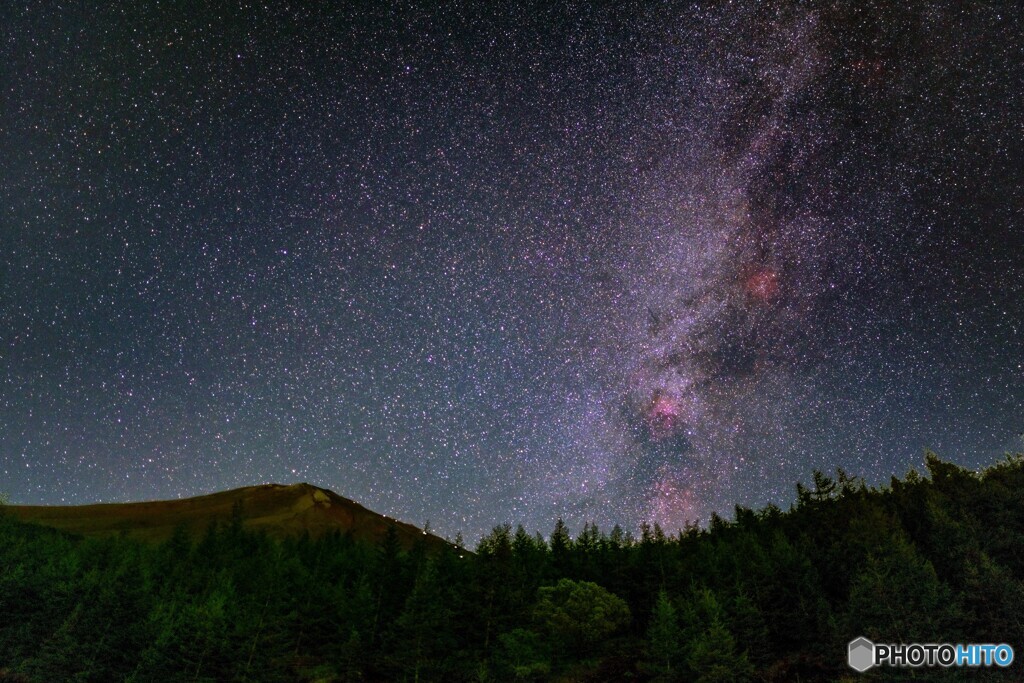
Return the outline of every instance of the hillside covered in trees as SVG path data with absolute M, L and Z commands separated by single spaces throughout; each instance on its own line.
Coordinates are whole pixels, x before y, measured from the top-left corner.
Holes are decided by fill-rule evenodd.
M 1024 653 L 1024 460 L 1013 456 L 978 474 L 928 455 L 926 476 L 912 473 L 878 490 L 840 472 L 835 479 L 816 473 L 811 486 L 799 486 L 792 510 L 737 508 L 733 520 L 717 518 L 674 534 L 644 525 L 638 536 L 588 525 L 575 534 L 559 521 L 548 538 L 508 526 L 496 527 L 473 551 L 404 549 L 393 531 L 376 544 L 334 533 L 277 540 L 243 526 L 237 513 L 194 539 L 183 529 L 158 544 L 120 537 L 88 539 L 28 524 L 0 512 L 0 681 L 689 681 L 960 680 L 1021 680 L 1019 660 L 1007 670 L 874 670 L 859 676 L 846 666 L 846 643 L 860 634 L 879 642 L 1007 642 Z

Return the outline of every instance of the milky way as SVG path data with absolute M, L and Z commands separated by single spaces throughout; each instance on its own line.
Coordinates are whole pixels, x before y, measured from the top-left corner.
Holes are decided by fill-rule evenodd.
M 5 9 L 0 150 L 0 491 L 16 502 L 75 503 L 183 496 L 270 481 L 310 481 L 401 519 L 473 538 L 505 520 L 547 532 L 556 517 L 633 528 L 647 519 L 673 529 L 740 505 L 790 504 L 794 482 L 839 467 L 877 484 L 920 464 L 924 447 L 973 468 L 1024 447 L 1024 184 L 1022 136 L 1024 29 L 1020 9 L 808 3 L 627 6 L 611 9 L 543 3 L 503 7 L 368 4 L 300 9 L 48 6 Z

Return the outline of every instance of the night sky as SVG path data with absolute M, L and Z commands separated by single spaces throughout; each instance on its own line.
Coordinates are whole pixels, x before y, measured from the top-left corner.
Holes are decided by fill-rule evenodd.
M 295 3 L 296 7 L 151 3 L 5 3 L 0 16 L 0 487 L 15 503 L 77 503 L 180 497 L 259 483 L 309 481 L 396 517 L 470 540 L 505 520 L 547 533 L 560 515 L 576 530 L 586 520 L 632 528 L 647 519 L 671 529 L 735 505 L 791 504 L 795 482 L 838 466 L 877 485 L 922 464 L 925 447 L 972 469 L 1024 448 L 1024 13 L 1007 3 L 970 3 L 967 11 L 933 3 L 643 3 L 596 10 L 587 3 Z

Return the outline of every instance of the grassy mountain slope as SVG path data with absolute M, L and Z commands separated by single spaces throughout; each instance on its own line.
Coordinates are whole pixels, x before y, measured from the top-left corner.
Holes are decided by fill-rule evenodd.
M 401 544 L 407 545 L 426 534 L 429 546 L 448 545 L 445 541 L 409 524 L 388 518 L 327 490 L 304 483 L 289 485 L 272 484 L 246 487 L 192 498 L 149 502 L 82 505 L 78 506 L 7 506 L 6 510 L 22 520 L 85 536 L 125 535 L 143 540 L 160 541 L 168 539 L 179 525 L 201 534 L 214 520 L 224 522 L 230 519 L 235 505 L 240 506 L 244 527 L 278 537 L 308 533 L 316 538 L 330 531 L 350 532 L 356 539 L 373 541 L 382 538 L 389 526 L 395 526 Z

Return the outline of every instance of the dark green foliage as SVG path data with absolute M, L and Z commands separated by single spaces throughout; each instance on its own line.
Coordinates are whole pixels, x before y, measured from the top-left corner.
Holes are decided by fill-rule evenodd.
M 534 615 L 544 632 L 565 652 L 585 654 L 614 633 L 630 623 L 630 611 L 625 601 L 596 584 L 584 581 L 580 582 L 562 578 L 553 586 L 544 586 L 539 589 Z
M 336 533 L 278 541 L 244 530 L 241 509 L 194 540 L 183 528 L 162 545 L 146 545 L 125 538 L 86 540 L 20 522 L 0 511 L 0 681 L 541 681 L 545 680 L 826 681 L 848 678 L 844 646 L 859 634 L 884 641 L 1024 642 L 1024 459 L 1012 457 L 978 475 L 928 455 L 926 478 L 915 472 L 879 491 L 839 470 L 835 478 L 816 472 L 811 487 L 800 486 L 793 510 L 736 508 L 734 521 L 715 516 L 706 531 L 692 525 L 672 537 L 656 525 L 643 525 L 637 541 L 617 527 L 606 533 L 587 523 L 575 538 L 560 520 L 549 540 L 503 524 L 481 540 L 475 555 L 460 549 L 429 553 L 424 545 L 402 549 L 393 530 L 373 546 Z M 963 671 L 927 672 L 938 680 L 962 680 Z M 972 680 L 997 680 L 1003 671 L 972 671 Z M 894 680 L 914 672 L 892 670 Z
M 643 652 L 643 658 L 639 664 L 640 670 L 654 676 L 657 681 L 669 681 L 680 680 L 682 670 L 680 655 L 682 651 L 683 639 L 676 612 L 666 592 L 661 590 L 651 617 Z
M 502 667 L 513 679 L 526 681 L 536 680 L 550 673 L 551 667 L 551 651 L 550 644 L 542 638 L 540 634 L 531 630 L 518 628 L 499 637 L 501 648 L 497 655 L 498 662 Z

